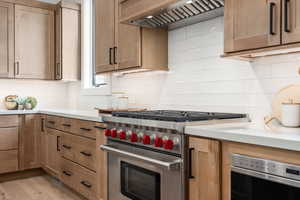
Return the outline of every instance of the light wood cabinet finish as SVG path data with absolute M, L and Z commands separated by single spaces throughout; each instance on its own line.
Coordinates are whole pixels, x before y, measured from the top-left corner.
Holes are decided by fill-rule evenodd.
M 56 11 L 56 59 L 55 78 L 58 80 L 62 80 L 75 81 L 80 80 L 81 64 L 81 43 L 80 45 L 81 40 L 80 36 L 81 28 L 80 23 L 81 25 L 80 11 L 79 6 L 65 7 L 64 4 L 60 4 Z
M 18 171 L 18 150 L 11 150 L 7 151 L 0 151 L 0 174 L 5 173 Z
M 19 128 L 17 127 L 11 127 L 7 128 L 0 128 L 0 151 L 7 150 L 11 150 L 18 149 L 18 145 L 19 139 L 18 141 L 19 135 Z
M 168 70 L 168 33 L 166 29 L 149 29 L 120 23 L 119 21 L 120 7 L 119 0 L 111 1 L 99 0 L 96 4 L 96 13 L 100 13 L 96 17 L 96 58 L 99 62 L 96 61 L 96 73 L 100 73 L 116 71 L 131 70 Z M 97 64 L 102 60 L 103 64 Z M 140 3 L 135 1 L 136 5 Z M 105 8 L 106 11 L 100 11 Z M 125 2 L 121 2 L 122 5 Z M 97 33 L 98 29 L 99 33 Z
M 282 43 L 285 44 L 300 42 L 300 0 L 282 0 L 282 31 L 283 29 L 282 36 Z
M 13 4 L 6 3 L 2 2 L 0 2 L 0 53 L 0 78 L 13 78 L 14 76 L 14 24 L 14 9 Z
M 103 123 L 103 130 L 99 129 L 98 133 L 96 135 L 96 169 L 97 189 L 97 199 L 100 200 L 108 200 L 108 185 L 107 187 L 108 180 L 107 173 L 108 175 L 107 162 L 107 153 L 98 149 L 102 145 L 106 144 L 106 138 L 104 133 L 104 129 L 105 127 Z
M 239 154 L 254 157 L 271 160 L 298 165 L 300 165 L 300 156 L 299 152 L 283 150 L 271 148 L 260 146 L 244 144 L 229 142 L 222 142 L 222 200 L 231 200 L 231 154 Z
M 15 5 L 15 63 L 16 67 L 15 78 L 30 79 L 46 79 L 50 80 L 54 78 L 54 13 L 53 11 L 25 6 Z
M 124 21 L 125 23 L 130 21 L 133 20 L 153 14 L 153 12 L 159 11 L 161 8 L 171 4 L 178 1 L 179 0 L 142 0 L 144 1 L 138 0 L 120 0 L 121 9 L 120 16 L 120 20 L 123 24 Z
M 45 161 L 45 167 L 48 172 L 49 170 L 51 174 L 57 177 L 59 175 L 60 165 L 60 159 L 61 157 L 60 152 L 61 148 L 60 141 L 62 133 L 60 131 L 48 128 L 46 128 L 45 135 L 45 152 L 46 156 Z
M 67 185 L 85 197 L 90 200 L 92 200 L 96 199 L 96 180 L 95 173 L 92 172 L 71 161 L 67 160 L 63 158 L 62 161 L 60 171 L 60 176 L 62 181 Z
M 224 49 L 225 52 L 233 52 L 237 51 L 261 48 L 272 46 L 280 45 L 281 41 L 281 0 L 250 0 L 252 1 L 244 0 L 226 0 L 225 4 L 224 39 L 225 42 Z M 273 18 L 272 16 L 273 11 Z
M 62 152 L 62 156 L 87 168 L 91 170 L 96 171 L 96 150 L 95 145 L 96 147 L 96 141 L 92 139 L 82 137 L 64 133 L 62 137 L 61 144 Z
M 1 115 L 0 118 L 0 128 L 14 127 L 19 126 L 19 117 L 16 115 Z
M 114 57 L 115 37 L 115 6 L 116 0 L 109 0 L 111 1 L 103 0 L 96 0 L 95 3 L 95 10 L 96 8 L 95 17 L 95 55 L 96 55 L 95 60 L 95 67 L 97 73 L 113 71 L 116 69 Z
M 42 123 L 41 119 L 42 120 L 40 115 L 36 115 L 32 114 L 34 115 L 26 115 L 22 116 L 23 121 L 22 121 L 20 137 L 20 169 L 25 170 L 30 169 L 37 168 L 41 167 L 41 145 Z
M 221 200 L 221 176 L 220 172 L 221 152 L 220 142 L 212 140 L 193 137 L 189 137 L 189 146 L 191 159 L 190 157 L 191 168 L 189 182 L 189 200 Z

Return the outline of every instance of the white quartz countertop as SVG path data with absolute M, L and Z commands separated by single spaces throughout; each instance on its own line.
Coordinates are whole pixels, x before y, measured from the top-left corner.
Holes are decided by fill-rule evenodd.
M 78 110 L 58 109 L 40 109 L 38 110 L 26 110 L 22 111 L 18 110 L 0 110 L 0 115 L 11 115 L 30 114 L 43 114 L 52 115 L 70 118 L 85 120 L 99 122 L 103 122 L 101 117 L 96 110 L 88 110 L 90 111 L 84 110 Z
M 270 126 L 266 127 L 259 127 L 252 123 L 228 124 L 221 124 L 194 126 L 187 126 L 185 132 L 189 135 L 197 136 L 227 141 L 237 142 L 249 144 L 260 145 L 264 146 L 284 149 L 289 150 L 300 151 L 300 128 L 286 128 L 281 126 L 278 122 L 273 122 Z

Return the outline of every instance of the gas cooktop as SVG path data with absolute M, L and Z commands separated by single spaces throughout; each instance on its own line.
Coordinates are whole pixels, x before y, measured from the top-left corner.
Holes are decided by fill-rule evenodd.
M 208 112 L 187 111 L 169 110 L 155 110 L 151 111 L 144 111 L 122 112 L 116 112 L 112 113 L 112 116 L 116 117 L 133 118 L 137 119 L 156 120 L 161 121 L 180 122 L 188 122 L 201 121 L 214 120 L 231 119 L 246 118 L 247 114 L 222 113 Z

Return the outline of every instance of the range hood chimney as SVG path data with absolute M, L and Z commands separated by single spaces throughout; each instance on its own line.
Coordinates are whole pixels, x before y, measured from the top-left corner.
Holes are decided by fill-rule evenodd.
M 144 16 L 141 18 L 129 22 L 132 24 L 144 27 L 155 28 L 160 28 L 167 27 L 171 30 L 184 26 L 194 24 L 199 22 L 204 21 L 224 15 L 224 0 L 180 0 L 173 4 L 172 4 L 165 8 L 163 8 L 149 16 Z

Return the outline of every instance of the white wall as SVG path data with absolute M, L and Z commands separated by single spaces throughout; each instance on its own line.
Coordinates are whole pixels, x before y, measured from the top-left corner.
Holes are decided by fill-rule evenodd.
M 17 95 L 25 97 L 26 96 L 33 96 L 37 98 L 38 102 L 38 108 L 68 108 L 69 104 L 68 88 L 68 84 L 66 83 L 50 81 L 26 80 L 0 80 L 0 109 L 4 109 L 3 101 L 6 96 L 11 95 Z
M 300 79 L 297 72 L 300 65 L 300 54 L 263 58 L 259 59 L 252 63 L 241 61 L 219 58 L 223 51 L 223 17 L 211 20 L 175 30 L 169 32 L 169 72 L 152 72 L 127 75 L 123 77 L 113 77 L 113 91 L 123 91 L 128 94 L 132 107 L 145 107 L 155 109 L 180 109 L 225 112 L 237 112 L 250 113 L 254 120 L 261 123 L 264 116 L 270 112 L 270 108 L 272 96 L 281 88 L 292 83 L 300 83 Z M 99 103 L 108 97 L 101 97 L 97 96 L 80 98 L 78 108 L 91 107 L 95 102 Z

